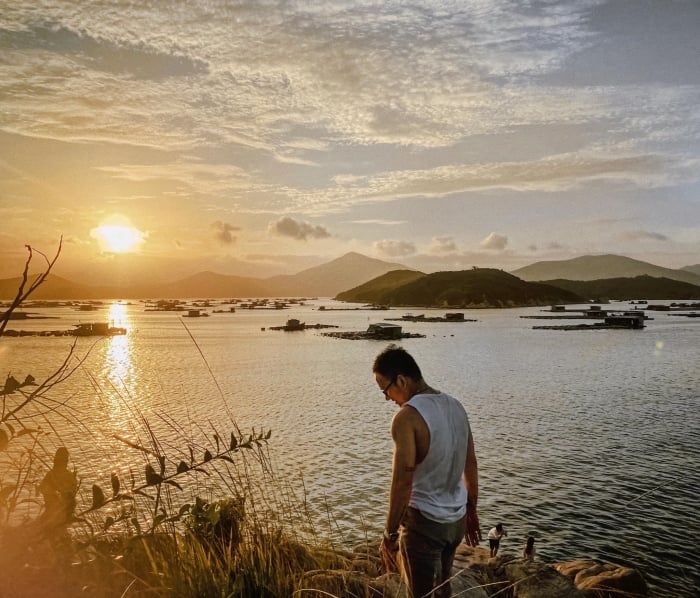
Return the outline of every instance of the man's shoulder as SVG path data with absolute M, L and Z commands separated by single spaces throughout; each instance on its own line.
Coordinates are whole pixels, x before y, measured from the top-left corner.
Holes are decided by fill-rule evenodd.
M 423 420 L 421 416 L 418 409 L 416 407 L 409 404 L 405 404 L 394 416 L 393 421 L 401 423 L 406 423 L 414 421 L 417 419 Z
M 392 424 L 393 429 L 410 428 L 415 430 L 426 426 L 426 422 L 418 409 L 406 403 L 395 415 Z

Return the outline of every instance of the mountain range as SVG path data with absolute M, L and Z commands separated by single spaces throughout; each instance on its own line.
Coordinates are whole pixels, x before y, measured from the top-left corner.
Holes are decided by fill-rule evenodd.
M 273 297 L 312 296 L 333 297 L 345 289 L 359 285 L 368 280 L 395 269 L 406 269 L 403 265 L 371 258 L 355 252 L 351 252 L 324 264 L 306 269 L 294 275 L 283 275 L 267 278 L 243 277 L 218 274 L 213 272 L 201 272 L 170 283 L 146 284 L 130 286 L 92 286 L 87 281 L 74 282 L 52 274 L 31 296 L 33 300 L 49 300 L 143 299 L 148 298 Z M 14 299 L 22 278 L 0 279 L 0 300 Z
M 666 278 L 696 285 L 700 285 L 700 265 L 691 266 L 681 269 L 670 269 L 622 256 L 614 255 L 588 255 L 566 260 L 537 262 L 511 272 L 516 276 L 527 281 L 542 281 L 560 279 L 583 281 L 616 278 L 627 278 L 639 276 L 649 276 L 657 278 Z
M 262 278 L 233 276 L 207 272 L 201 272 L 179 280 L 164 284 L 144 284 L 136 286 L 92 286 L 88 280 L 73 281 L 53 275 L 30 297 L 40 300 L 69 300 L 225 297 L 268 297 L 303 296 L 334 297 L 345 290 L 352 289 L 392 271 L 400 271 L 404 273 L 395 275 L 405 282 L 425 275 L 401 264 L 383 261 L 352 252 L 324 264 L 304 270 L 296 274 Z M 631 278 L 637 276 L 647 276 L 670 279 L 700 286 L 700 263 L 677 270 L 665 268 L 622 256 L 604 255 L 600 256 L 585 256 L 563 261 L 538 262 L 511 273 L 526 282 L 549 281 L 560 279 L 572 281 L 587 281 L 612 278 Z M 0 279 L 0 300 L 13 299 L 17 292 L 21 278 Z M 384 284 L 394 286 L 395 280 L 385 279 Z
M 590 281 L 556 280 L 545 281 L 546 284 L 567 290 L 588 300 L 597 301 L 602 301 L 606 299 L 629 300 L 635 299 L 660 300 L 695 300 L 700 299 L 700 286 L 667 278 L 660 278 L 643 275 L 642 276 L 619 278 L 599 279 Z

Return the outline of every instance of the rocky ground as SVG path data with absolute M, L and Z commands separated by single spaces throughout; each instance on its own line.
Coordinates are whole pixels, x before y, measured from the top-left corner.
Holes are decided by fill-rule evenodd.
M 589 560 L 577 560 L 559 563 L 525 562 L 512 554 L 490 558 L 488 548 L 472 548 L 462 545 L 458 550 L 453 570 L 452 595 L 473 598 L 487 598 L 496 594 L 500 597 L 529 598 L 628 598 L 649 596 L 647 585 L 639 571 L 626 567 Z M 339 569 L 308 571 L 301 587 L 304 596 L 334 596 L 338 598 L 362 597 L 407 598 L 407 590 L 396 573 L 382 575 L 379 567 L 378 542 L 374 545 L 364 544 L 343 555 L 345 566 Z

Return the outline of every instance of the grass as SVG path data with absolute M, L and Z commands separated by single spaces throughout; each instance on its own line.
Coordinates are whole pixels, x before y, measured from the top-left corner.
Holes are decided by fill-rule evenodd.
M 14 524 L 0 525 L 0 571 L 14 571 L 0 582 L 0 596 L 18 596 L 66 598 L 75 596 L 116 597 L 124 596 L 203 597 L 288 597 L 300 588 L 305 572 L 345 564 L 312 526 L 302 500 L 276 480 L 267 451 L 269 433 L 260 432 L 244 435 L 230 434 L 225 444 L 220 440 L 226 436 L 215 432 L 208 436 L 219 438 L 215 445 L 205 449 L 202 440 L 190 440 L 180 453 L 190 453 L 191 459 L 169 458 L 146 420 L 141 420 L 145 441 L 123 439 L 126 448 L 135 451 L 144 461 L 143 473 L 131 473 L 130 480 L 111 476 L 111 488 L 104 489 L 96 484 L 76 496 L 77 506 L 71 519 L 49 529 L 39 513 L 39 500 Z M 42 470 L 47 466 L 28 457 L 40 448 L 33 434 L 15 435 L 7 446 L 26 458 L 4 461 L 5 473 L 14 468 L 13 477 L 26 480 L 19 495 L 31 495 L 31 469 Z M 205 487 L 188 485 L 188 477 L 207 471 Z M 222 496 L 222 486 L 236 493 Z M 209 498 L 191 495 L 195 490 Z
M 76 596 L 113 597 L 288 597 L 300 590 L 305 572 L 346 564 L 314 528 L 303 498 L 275 478 L 268 451 L 271 430 L 242 433 L 227 408 L 231 432 L 224 433 L 213 424 L 188 426 L 199 435 L 195 439 L 165 413 L 158 417 L 181 446 L 162 443 L 150 423 L 116 387 L 109 388 L 130 412 L 131 434 L 114 436 L 124 449 L 140 456 L 143 469 L 111 474 L 109 486 L 83 483 L 80 493 L 76 489 L 77 472 L 55 464 L 61 442 L 56 422 L 90 436 L 67 399 L 56 399 L 57 389 L 80 369 L 88 376 L 97 397 L 105 394 L 95 376 L 85 369 L 86 355 L 78 359 L 74 343 L 65 359 L 46 380 L 38 382 L 29 374 L 21 381 L 9 375 L 0 393 L 0 555 L 0 597 L 71 598 Z M 47 269 L 31 284 L 27 272 L 34 253 L 31 248 L 17 296 L 0 320 L 0 339 L 10 316 L 45 279 L 61 251 L 51 260 L 45 257 Z M 37 482 L 51 469 L 53 478 L 54 502 L 60 506 L 51 516 L 36 490 Z M 195 338 L 187 331 L 210 374 L 215 378 Z M 226 408 L 224 392 L 213 379 Z

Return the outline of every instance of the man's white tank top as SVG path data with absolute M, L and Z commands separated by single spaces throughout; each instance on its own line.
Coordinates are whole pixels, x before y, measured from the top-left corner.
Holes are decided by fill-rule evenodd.
M 405 404 L 417 410 L 426 423 L 430 434 L 430 443 L 428 452 L 424 459 L 416 468 L 409 505 L 419 510 L 427 518 L 440 523 L 452 523 L 463 517 L 466 513 L 467 491 L 463 478 L 470 427 L 466 411 L 458 400 L 444 393 L 415 395 Z

